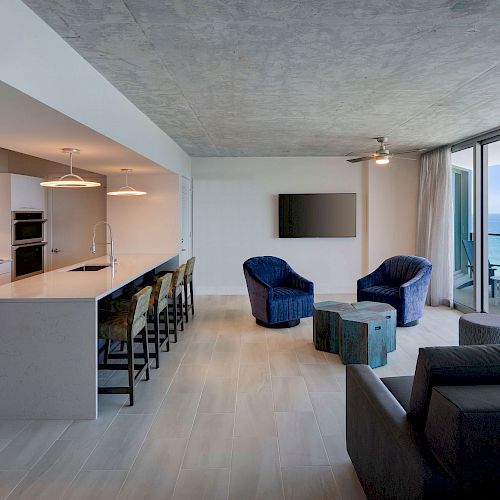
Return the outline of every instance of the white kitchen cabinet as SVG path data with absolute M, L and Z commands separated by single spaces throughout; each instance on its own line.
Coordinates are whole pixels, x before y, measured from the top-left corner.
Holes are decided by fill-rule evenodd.
M 0 286 L 11 282 L 11 262 L 0 262 Z
M 40 210 L 45 211 L 45 189 L 39 184 L 44 180 L 40 178 L 15 174 L 10 174 L 11 188 L 11 210 Z

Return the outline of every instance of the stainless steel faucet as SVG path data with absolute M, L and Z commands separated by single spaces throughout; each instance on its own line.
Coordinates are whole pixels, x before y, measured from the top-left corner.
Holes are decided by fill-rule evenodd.
M 112 229 L 109 223 L 105 221 L 98 221 L 94 226 L 93 230 L 93 234 L 91 250 L 94 255 L 96 252 L 96 228 L 100 225 L 106 225 L 109 230 L 109 235 L 110 239 L 109 243 L 107 240 L 104 244 L 110 246 L 110 250 L 109 254 L 110 258 L 110 263 L 113 268 L 116 261 L 114 254 L 114 244 L 112 234 Z

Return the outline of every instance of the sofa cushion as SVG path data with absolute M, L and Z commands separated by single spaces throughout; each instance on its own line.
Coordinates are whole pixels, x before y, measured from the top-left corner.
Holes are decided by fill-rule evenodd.
M 397 377 L 389 377 L 381 378 L 381 380 L 384 384 L 389 390 L 404 409 L 407 413 L 409 411 L 411 394 L 414 376 L 399 376 Z
M 415 423 L 423 428 L 426 420 L 433 386 L 439 386 L 493 384 L 500 384 L 500 345 L 483 345 L 481 346 L 454 346 L 421 348 L 419 352 L 410 402 L 409 416 L 414 419 Z
M 450 475 L 466 485 L 468 489 L 478 494 L 480 489 L 490 491 L 496 490 L 499 499 L 500 490 L 500 385 L 471 385 L 469 386 L 438 386 L 433 389 L 425 431 L 426 439 L 431 450 L 438 461 Z

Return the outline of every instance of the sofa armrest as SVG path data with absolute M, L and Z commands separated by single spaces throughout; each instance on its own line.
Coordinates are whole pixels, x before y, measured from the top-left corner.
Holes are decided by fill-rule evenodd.
M 380 285 L 384 283 L 383 265 L 378 267 L 378 268 L 368 275 L 357 280 L 357 291 L 374 286 Z
M 408 419 L 404 409 L 370 368 L 365 365 L 348 365 L 346 369 L 347 375 L 346 396 L 347 404 L 346 427 L 347 449 L 366 495 L 369 499 L 390 498 L 430 498 L 435 495 L 443 499 L 457 498 L 457 485 L 444 471 L 425 446 L 423 435 L 415 430 Z
M 286 281 L 289 286 L 293 288 L 301 290 L 310 294 L 314 294 L 314 286 L 312 282 L 304 278 L 295 272 L 292 271 L 288 273 Z

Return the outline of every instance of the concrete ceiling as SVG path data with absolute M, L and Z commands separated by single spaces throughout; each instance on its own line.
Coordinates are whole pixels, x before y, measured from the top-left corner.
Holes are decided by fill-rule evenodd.
M 425 149 L 452 142 L 500 126 L 500 0 L 191 0 L 23 0 L 28 5 L 140 109 L 192 156 L 294 156 L 343 155 L 353 151 L 373 151 L 377 143 L 369 138 L 388 134 L 394 150 Z

